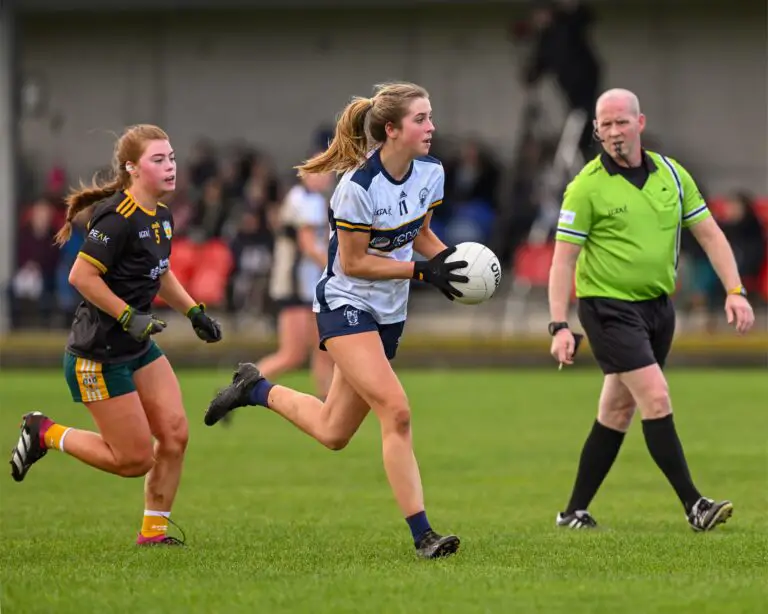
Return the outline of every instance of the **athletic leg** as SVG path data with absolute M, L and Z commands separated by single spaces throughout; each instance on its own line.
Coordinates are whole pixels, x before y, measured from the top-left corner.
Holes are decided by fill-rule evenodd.
M 145 478 L 145 493 L 144 520 L 138 543 L 150 542 L 168 543 L 172 538 L 166 538 L 171 509 L 179 486 L 185 452 L 188 441 L 188 423 L 184 409 L 180 387 L 176 376 L 167 358 L 162 356 L 134 371 L 134 381 L 148 420 L 150 431 L 155 439 L 154 450 L 154 465 Z
M 256 365 L 259 370 L 267 380 L 275 379 L 284 373 L 302 367 L 309 354 L 307 343 L 308 337 L 312 338 L 312 327 L 316 328 L 311 308 L 300 306 L 283 307 L 278 316 L 278 348 L 276 352 L 261 359 Z

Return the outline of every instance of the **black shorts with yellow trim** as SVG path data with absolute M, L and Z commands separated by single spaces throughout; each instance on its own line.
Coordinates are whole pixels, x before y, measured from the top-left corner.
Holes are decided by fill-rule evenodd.
M 139 369 L 153 362 L 164 355 L 162 351 L 156 343 L 152 342 L 148 350 L 139 356 L 123 362 L 107 363 L 102 363 L 76 356 L 66 351 L 63 360 L 64 374 L 74 402 L 93 402 L 113 398 L 134 392 L 136 388 L 133 379 L 133 374 Z

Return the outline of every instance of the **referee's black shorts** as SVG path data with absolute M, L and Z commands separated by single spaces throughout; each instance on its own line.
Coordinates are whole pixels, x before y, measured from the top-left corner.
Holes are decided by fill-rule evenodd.
M 635 302 L 606 298 L 581 298 L 578 302 L 578 316 L 588 339 L 592 353 L 605 374 L 623 373 L 648 366 L 657 363 L 663 368 L 671 347 L 675 328 L 675 313 L 671 299 L 666 294 L 655 299 Z

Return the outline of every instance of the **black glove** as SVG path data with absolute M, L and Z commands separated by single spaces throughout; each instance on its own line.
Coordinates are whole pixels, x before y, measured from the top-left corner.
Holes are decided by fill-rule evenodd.
M 428 261 L 420 261 L 415 263 L 413 278 L 433 285 L 439 289 L 449 300 L 453 301 L 455 297 L 463 297 L 462 293 L 450 284 L 451 281 L 455 282 L 466 283 L 469 281 L 468 277 L 452 273 L 453 270 L 469 266 L 466 261 L 445 262 L 446 258 L 456 251 L 456 247 L 452 246 L 447 248 Z
M 152 335 L 160 332 L 166 328 L 167 324 L 152 314 L 144 313 L 137 311 L 129 305 L 127 305 L 117 320 L 126 332 L 137 341 L 144 341 Z
M 205 305 L 202 303 L 191 308 L 186 315 L 191 321 L 194 331 L 200 339 L 209 343 L 219 342 L 222 338 L 222 331 L 219 322 L 209 316 L 205 312 Z

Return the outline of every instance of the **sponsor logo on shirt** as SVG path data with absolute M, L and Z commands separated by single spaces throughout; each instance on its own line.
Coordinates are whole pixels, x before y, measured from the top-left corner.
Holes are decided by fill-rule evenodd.
M 89 231 L 88 240 L 94 243 L 99 244 L 106 247 L 110 239 L 109 235 L 95 228 Z
M 610 217 L 613 217 L 620 214 L 627 213 L 628 209 L 627 205 L 610 209 L 608 213 Z
M 158 265 L 152 268 L 147 276 L 155 281 L 163 274 L 168 271 L 169 267 L 169 258 L 163 258 L 158 261 Z
M 575 220 L 576 216 L 575 212 L 565 210 L 561 210 L 559 217 L 559 222 L 567 224 L 573 224 Z
M 141 230 L 140 230 L 138 234 L 139 239 L 149 239 L 150 237 L 150 232 L 149 228 L 145 228 Z

